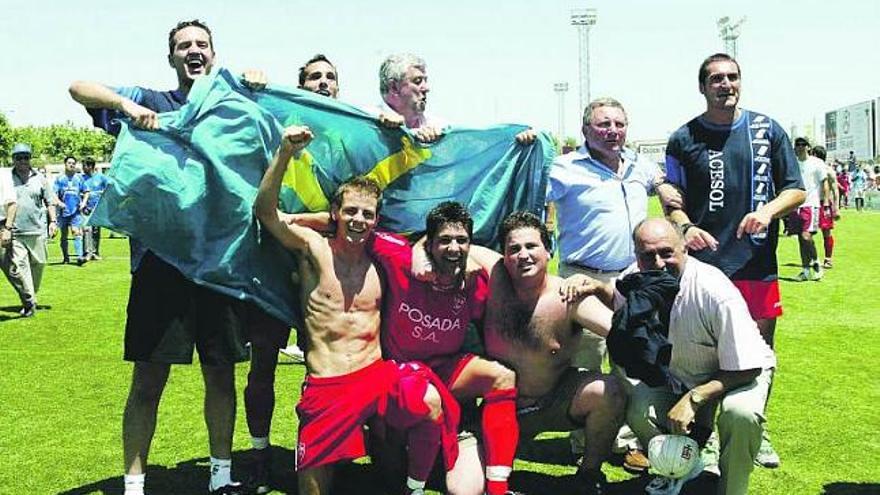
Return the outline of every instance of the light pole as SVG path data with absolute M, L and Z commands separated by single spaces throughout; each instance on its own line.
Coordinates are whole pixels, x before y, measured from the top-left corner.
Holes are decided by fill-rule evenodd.
M 561 82 L 559 83 L 554 83 L 553 88 L 557 95 L 558 107 L 558 135 L 560 142 L 563 142 L 565 138 L 565 120 L 564 116 L 565 98 L 565 94 L 568 90 L 568 82 Z
M 571 12 L 571 25 L 575 26 L 578 31 L 579 47 L 579 101 L 581 109 L 585 108 L 590 100 L 590 65 L 589 42 L 590 30 L 597 22 L 597 10 L 593 8 L 585 9 L 573 9 Z
M 743 17 L 733 23 L 727 15 L 717 20 L 717 25 L 720 37 L 724 43 L 725 52 L 734 58 L 737 58 L 737 40 L 740 35 L 740 29 L 747 17 Z

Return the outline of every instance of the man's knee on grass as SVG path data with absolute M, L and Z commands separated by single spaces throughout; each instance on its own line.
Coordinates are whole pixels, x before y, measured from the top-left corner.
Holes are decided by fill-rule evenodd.
M 593 379 L 583 385 L 578 391 L 572 401 L 570 412 L 571 418 L 584 418 L 592 412 L 599 411 L 613 414 L 613 416 L 622 420 L 626 411 L 627 398 L 625 390 L 617 377 L 611 375 L 599 374 Z

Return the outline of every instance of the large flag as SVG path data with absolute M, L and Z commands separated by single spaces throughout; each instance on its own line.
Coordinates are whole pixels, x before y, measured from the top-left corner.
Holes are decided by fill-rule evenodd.
M 90 222 L 128 234 L 194 281 L 238 298 L 252 300 L 273 315 L 291 323 L 299 312 L 290 277 L 296 262 L 275 240 L 261 235 L 252 208 L 260 180 L 279 143 L 282 129 L 290 125 L 309 125 L 316 137 L 287 171 L 280 194 L 282 210 L 292 212 L 328 210 L 334 188 L 352 175 L 367 174 L 384 186 L 380 227 L 397 232 L 423 231 L 426 213 L 440 201 L 453 200 L 466 204 L 474 218 L 474 241 L 494 245 L 500 220 L 515 209 L 542 213 L 547 170 L 556 152 L 551 139 L 542 132 L 532 146 L 516 145 L 514 136 L 527 126 L 505 125 L 482 129 L 449 129 L 435 144 L 418 143 L 408 131 L 381 128 L 373 115 L 341 102 L 302 90 L 273 86 L 253 92 L 225 69 L 197 81 L 182 109 L 160 115 L 160 131 L 146 131 L 122 125 L 109 174 L 110 183 Z

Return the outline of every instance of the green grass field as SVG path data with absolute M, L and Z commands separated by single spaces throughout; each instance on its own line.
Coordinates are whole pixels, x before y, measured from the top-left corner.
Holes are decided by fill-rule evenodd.
M 102 250 L 106 259 L 83 266 L 50 264 L 39 299 L 43 306 L 34 319 L 18 319 L 18 300 L 6 282 L 0 283 L 0 493 L 68 494 L 121 493 L 121 416 L 130 376 L 130 365 L 122 361 L 122 335 L 128 287 L 128 245 L 126 240 L 104 239 Z M 756 469 L 752 477 L 751 494 L 879 494 L 880 486 L 880 443 L 874 436 L 880 423 L 880 383 L 873 368 L 880 364 L 878 334 L 880 262 L 877 248 L 880 214 L 847 212 L 838 224 L 835 266 L 821 282 L 796 283 L 791 280 L 799 272 L 796 239 L 781 239 L 779 253 L 785 314 L 777 327 L 778 372 L 769 413 L 771 432 L 783 465 L 777 470 Z M 207 437 L 201 413 L 202 387 L 198 367 L 180 366 L 172 372 L 159 412 L 159 422 L 151 453 L 147 487 L 153 493 L 203 493 L 207 482 Z M 549 438 L 524 448 L 513 479 L 513 487 L 531 494 L 577 493 L 571 483 L 572 466 L 553 464 L 568 447 L 564 438 Z M 278 368 L 276 413 L 272 432 L 279 493 L 296 493 L 292 469 L 296 422 L 293 410 L 305 368 L 286 364 Z M 377 476 L 363 464 L 343 468 L 337 493 L 379 493 Z M 250 447 L 241 398 L 234 442 L 236 476 L 244 477 Z M 640 484 L 616 466 L 605 470 L 615 482 L 615 493 L 639 493 Z M 239 395 L 245 383 L 247 364 L 237 367 Z M 52 263 L 61 260 L 57 240 L 49 246 Z

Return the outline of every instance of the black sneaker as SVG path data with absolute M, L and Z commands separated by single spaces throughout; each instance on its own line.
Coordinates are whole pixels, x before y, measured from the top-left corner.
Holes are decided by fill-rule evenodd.
M 209 495 L 245 495 L 249 493 L 240 483 L 234 482 L 234 483 L 223 486 L 213 490 L 208 491 Z
M 254 451 L 254 461 L 252 465 L 252 470 L 251 477 L 249 481 L 249 486 L 253 493 L 260 495 L 266 494 L 271 491 L 270 482 L 271 452 L 269 448 L 264 449 L 258 449 Z
M 577 482 L 579 485 L 584 487 L 584 489 L 581 493 L 588 495 L 603 495 L 607 494 L 607 480 L 604 474 L 599 469 L 594 470 L 580 469 L 576 475 Z
M 81 266 L 85 264 L 88 260 L 88 258 L 84 257 L 78 257 L 76 263 L 79 266 Z

